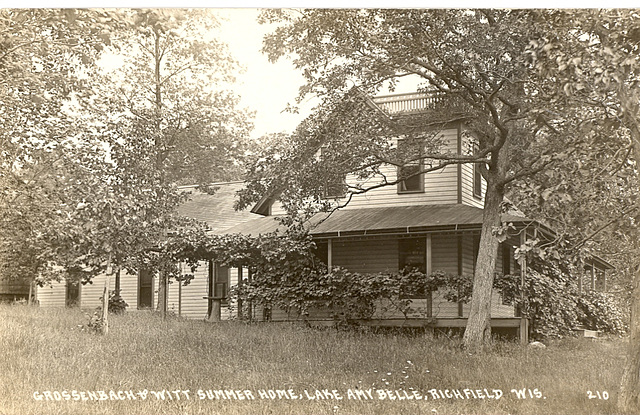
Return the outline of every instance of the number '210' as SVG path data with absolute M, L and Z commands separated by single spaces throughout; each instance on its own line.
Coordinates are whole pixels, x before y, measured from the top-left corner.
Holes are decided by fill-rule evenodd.
M 588 399 L 594 399 L 607 400 L 609 399 L 609 395 L 607 391 L 597 391 L 591 392 L 593 391 L 587 391 Z

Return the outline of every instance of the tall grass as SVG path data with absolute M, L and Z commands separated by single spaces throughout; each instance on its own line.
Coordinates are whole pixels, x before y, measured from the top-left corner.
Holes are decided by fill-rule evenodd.
M 0 306 L 0 414 L 391 414 L 615 414 L 615 403 L 626 341 L 570 339 L 551 344 L 545 350 L 536 350 L 509 343 L 497 343 L 485 354 L 471 355 L 461 350 L 456 340 L 434 338 L 428 334 L 371 333 L 312 329 L 297 325 L 274 323 L 250 325 L 234 322 L 211 324 L 174 318 L 164 321 L 152 312 L 129 312 L 121 316 L 111 316 L 109 336 L 94 335 L 81 327 L 89 318 L 78 309 L 50 310 L 17 306 Z M 62 401 L 34 399 L 34 392 L 55 391 L 140 391 L 149 390 L 190 390 L 190 399 L 157 400 L 151 396 L 144 400 Z M 499 399 L 432 398 L 429 389 L 456 390 L 500 389 L 505 394 Z M 256 400 L 198 399 L 198 390 L 250 390 Z M 380 400 L 376 390 L 415 391 L 427 396 L 426 400 Z M 259 399 L 258 390 L 294 390 L 298 399 Z M 304 391 L 313 396 L 324 389 L 337 390 L 343 399 L 307 399 Z M 348 389 L 371 390 L 373 400 L 347 400 Z M 587 391 L 607 392 L 610 399 L 588 399 Z M 527 389 L 525 399 L 517 399 L 511 389 Z M 542 392 L 543 398 L 530 398 L 529 390 Z

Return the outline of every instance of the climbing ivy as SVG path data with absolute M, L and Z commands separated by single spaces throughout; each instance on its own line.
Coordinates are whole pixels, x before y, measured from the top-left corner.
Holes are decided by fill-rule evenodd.
M 470 302 L 472 290 L 472 276 L 451 274 L 438 270 L 428 275 L 415 269 L 407 269 L 397 272 L 359 273 L 338 267 L 328 268 L 316 254 L 316 246 L 310 235 L 300 227 L 285 227 L 285 231 L 263 234 L 257 237 L 242 235 L 210 235 L 195 233 L 174 238 L 163 247 L 169 257 L 195 264 L 200 260 L 213 260 L 222 265 L 248 267 L 252 279 L 245 278 L 242 286 L 231 287 L 231 296 L 267 310 L 280 309 L 299 319 L 311 318 L 317 309 L 327 310 L 332 317 L 338 321 L 369 319 L 392 315 L 428 317 L 428 312 L 417 307 L 414 298 L 423 298 L 437 289 L 448 302 Z M 613 296 L 608 294 L 591 292 L 579 295 L 576 280 L 571 275 L 569 264 L 557 259 L 549 259 L 530 250 L 521 255 L 527 255 L 528 271 L 523 294 L 520 275 L 496 275 L 494 286 L 505 302 L 521 310 L 523 316 L 529 318 L 534 337 L 560 337 L 569 335 L 574 328 L 581 327 L 617 334 L 626 331 L 625 314 L 622 307 L 618 307 Z

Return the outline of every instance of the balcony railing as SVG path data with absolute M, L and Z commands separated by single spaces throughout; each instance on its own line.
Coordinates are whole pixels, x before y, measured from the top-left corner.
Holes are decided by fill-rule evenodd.
M 381 109 L 390 115 L 405 113 L 418 113 L 441 108 L 445 105 L 450 108 L 455 107 L 461 107 L 462 102 L 459 97 L 455 96 L 447 95 L 441 92 L 431 92 L 427 93 L 413 93 L 374 97 L 373 100 Z

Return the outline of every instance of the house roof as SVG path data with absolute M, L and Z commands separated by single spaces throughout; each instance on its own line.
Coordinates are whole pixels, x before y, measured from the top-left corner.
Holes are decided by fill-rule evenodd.
M 236 194 L 243 186 L 243 182 L 239 182 L 218 183 L 210 185 L 217 190 L 212 194 L 205 193 L 197 190 L 196 186 L 187 186 L 181 187 L 181 191 L 190 192 L 189 199 L 184 203 L 178 207 L 178 212 L 183 216 L 205 222 L 209 225 L 211 231 L 216 233 L 252 219 L 262 217 L 249 211 L 235 211 L 234 205 Z
M 428 231 L 437 231 L 473 229 L 480 229 L 482 222 L 483 210 L 479 208 L 460 204 L 448 205 L 418 205 L 338 210 L 330 214 L 324 213 L 316 214 L 309 222 L 311 234 L 317 237 L 348 236 L 399 233 L 416 233 Z M 283 228 L 278 220 L 278 216 L 270 216 L 251 220 L 228 229 L 223 233 L 239 233 L 253 236 L 278 230 Z M 531 222 L 527 217 L 511 214 L 503 214 L 503 222 Z

